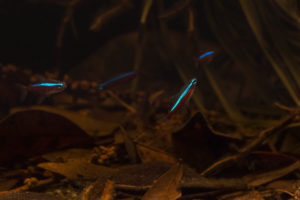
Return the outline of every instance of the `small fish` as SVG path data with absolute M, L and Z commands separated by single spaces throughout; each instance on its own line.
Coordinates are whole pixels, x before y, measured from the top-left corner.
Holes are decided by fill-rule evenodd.
M 98 89 L 100 90 L 104 90 L 108 88 L 112 87 L 121 83 L 124 82 L 131 80 L 135 78 L 137 74 L 137 72 L 133 71 L 134 72 L 129 72 L 118 76 L 111 79 L 105 82 L 98 85 Z
M 21 97 L 21 101 L 24 101 L 26 97 L 28 92 L 36 92 L 41 94 L 42 95 L 40 99 L 39 103 L 46 97 L 51 95 L 57 93 L 64 91 L 67 87 L 67 84 L 64 82 L 54 81 L 50 81 L 48 82 L 44 82 L 32 84 L 26 87 L 27 86 L 21 86 L 22 92 Z
M 184 89 L 175 103 L 172 107 L 168 114 L 166 118 L 169 119 L 170 119 L 173 114 L 178 110 L 180 109 L 188 102 L 192 95 L 196 87 L 197 81 L 196 77 L 195 79 L 194 77 Z
M 203 64 L 207 64 L 211 62 L 215 53 L 214 51 L 209 51 L 205 53 L 202 54 L 202 56 L 201 54 L 197 60 L 198 62 Z

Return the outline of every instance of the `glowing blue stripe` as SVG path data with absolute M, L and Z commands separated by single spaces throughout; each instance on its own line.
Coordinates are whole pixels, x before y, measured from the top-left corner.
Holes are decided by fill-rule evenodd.
M 65 85 L 62 83 L 40 83 L 36 84 L 33 84 L 32 87 L 52 87 L 59 86 L 63 87 Z
M 171 108 L 170 112 L 171 112 L 175 109 L 185 96 L 188 92 L 192 86 L 193 85 L 196 83 L 197 79 L 194 78 L 194 80 L 193 78 L 187 87 L 182 93 L 172 108 Z
M 99 84 L 98 88 L 101 89 L 107 85 L 108 85 L 119 80 L 127 77 L 132 75 L 136 73 L 137 72 L 128 72 L 130 73 L 126 73 L 111 79 L 103 83 Z
M 207 52 L 203 54 L 198 58 L 202 59 L 205 58 L 207 56 L 214 54 L 214 51 L 210 51 L 208 52 Z

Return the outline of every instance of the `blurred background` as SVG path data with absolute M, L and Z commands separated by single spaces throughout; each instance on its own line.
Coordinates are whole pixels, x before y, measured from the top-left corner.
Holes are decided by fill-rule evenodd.
M 116 75 L 131 71 L 141 71 L 142 75 L 130 86 L 131 89 L 152 90 L 165 89 L 173 95 L 185 83 L 195 77 L 199 79 L 199 86 L 194 98 L 194 102 L 199 109 L 216 109 L 227 114 L 231 119 L 239 121 L 245 115 L 268 114 L 274 115 L 274 102 L 279 102 L 286 105 L 300 105 L 299 89 L 300 83 L 298 63 L 299 59 L 298 55 L 300 42 L 299 31 L 298 1 L 292 0 L 271 1 L 249 0 L 242 1 L 234 0 L 230 1 L 206 0 L 197 1 L 193 0 L 161 1 L 147 0 L 143 1 L 125 0 L 98 1 L 94 0 L 1 0 L 0 19 L 1 28 L 0 37 L 0 60 L 3 65 L 12 64 L 21 69 L 29 69 L 36 73 L 42 73 L 47 71 L 59 74 L 57 78 L 62 79 L 66 74 L 73 80 L 104 81 Z M 216 51 L 211 62 L 203 62 L 198 59 L 200 55 L 208 51 Z

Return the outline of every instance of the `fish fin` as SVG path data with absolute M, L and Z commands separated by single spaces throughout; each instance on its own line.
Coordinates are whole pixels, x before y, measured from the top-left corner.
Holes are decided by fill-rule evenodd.
M 20 90 L 20 102 L 24 102 L 25 99 L 28 93 L 27 87 L 21 84 L 16 84 L 17 86 Z

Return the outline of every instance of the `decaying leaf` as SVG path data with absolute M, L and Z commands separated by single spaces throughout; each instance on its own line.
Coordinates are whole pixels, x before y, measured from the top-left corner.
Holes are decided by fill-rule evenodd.
M 113 200 L 115 191 L 114 181 L 113 183 L 111 180 L 107 180 L 105 184 L 103 192 L 101 196 L 100 200 Z
M 268 188 L 272 190 L 283 191 L 285 191 L 285 193 L 295 194 L 300 185 L 300 180 L 279 180 L 272 182 L 268 184 L 267 184 L 266 188 Z
M 122 127 L 121 128 L 121 133 L 123 137 L 125 147 L 129 158 L 132 163 L 137 163 L 138 159 L 137 150 L 136 151 L 136 146 L 133 141 L 131 137 L 130 139 L 129 133 Z
M 175 200 L 181 197 L 181 192 L 178 190 L 179 184 L 183 174 L 183 168 L 182 164 L 178 163 L 173 166 L 155 182 L 153 186 L 148 190 L 142 198 L 142 200 Z
M 11 113 L 13 113 L 22 111 L 26 111 L 37 110 L 56 114 L 66 118 L 75 124 L 83 130 L 88 134 L 92 136 L 106 136 L 110 134 L 113 130 L 117 128 L 119 124 L 112 121 L 107 121 L 97 120 L 83 115 L 78 113 L 61 109 L 51 107 L 47 106 L 31 106 L 33 107 L 25 108 L 16 108 L 11 110 Z
M 28 158 L 36 155 L 40 155 L 47 152 L 72 146 L 76 146 L 89 145 L 93 143 L 92 138 L 85 133 L 82 129 L 63 116 L 53 113 L 40 110 L 30 110 L 23 110 L 25 111 L 16 112 L 8 116 L 0 122 L 0 164 L 7 164 L 17 160 L 19 161 L 23 158 Z
M 16 179 L 7 179 L 1 180 L 0 178 L 0 192 L 3 191 L 9 190 L 10 189 L 15 186 L 18 182 L 18 180 Z
M 143 163 L 151 162 L 156 161 L 172 163 L 174 163 L 176 162 L 176 158 L 171 155 L 161 151 L 153 148 L 149 148 L 149 147 L 143 145 L 137 144 L 137 148 L 138 154 Z
M 85 162 L 92 160 L 93 156 L 94 156 L 93 151 L 92 149 L 87 149 L 71 148 L 73 149 L 68 149 L 66 150 L 53 152 L 46 154 L 42 155 L 42 158 L 46 159 L 47 161 L 56 162 L 66 162 L 69 160 L 80 159 Z
M 153 181 L 157 179 L 170 168 L 170 163 L 155 162 L 151 162 L 153 163 L 138 164 L 127 166 L 121 168 L 114 174 L 108 179 L 112 180 L 116 184 L 116 188 L 125 187 L 129 186 L 130 187 L 149 187 L 153 182 Z M 83 200 L 99 200 L 99 198 L 102 194 L 103 190 L 104 190 L 106 181 L 108 178 L 104 173 L 96 182 L 89 186 L 83 194 Z
M 246 182 L 248 183 L 248 187 L 256 187 L 266 183 L 268 183 L 279 178 L 284 176 L 296 170 L 300 169 L 300 161 L 297 161 L 292 164 L 286 167 L 261 174 L 254 176 L 250 175 L 243 177 L 245 181 Z
M 107 177 L 107 178 L 113 174 L 116 173 L 117 170 L 102 166 L 93 164 L 88 162 L 84 162 L 84 161 L 80 159 L 75 159 L 77 160 L 68 160 L 68 162 L 64 163 L 49 162 L 45 163 L 40 163 L 38 166 L 42 168 L 62 175 L 66 177 L 71 180 L 95 180 L 99 177 Z
M 264 200 L 264 199 L 261 194 L 257 191 L 252 191 L 246 194 L 232 199 L 233 200 Z
M 148 186 L 152 184 L 154 180 L 158 179 L 158 178 L 170 168 L 170 163 L 162 162 L 151 162 L 149 163 L 132 165 L 124 167 L 121 168 L 114 176 L 112 180 L 117 184 L 133 185 L 138 186 Z
M 228 151 L 228 140 L 233 140 L 233 138 L 224 134 L 214 131 L 207 122 L 203 115 L 198 111 L 185 125 L 178 130 L 173 133 L 172 136 L 173 145 L 177 156 L 182 158 L 186 163 L 198 169 L 199 170 L 204 168 L 213 162 L 217 157 L 221 156 L 224 151 Z
M 61 200 L 61 199 L 52 195 L 45 194 L 41 193 L 27 192 L 12 192 L 10 193 L 0 194 L 0 200 Z

